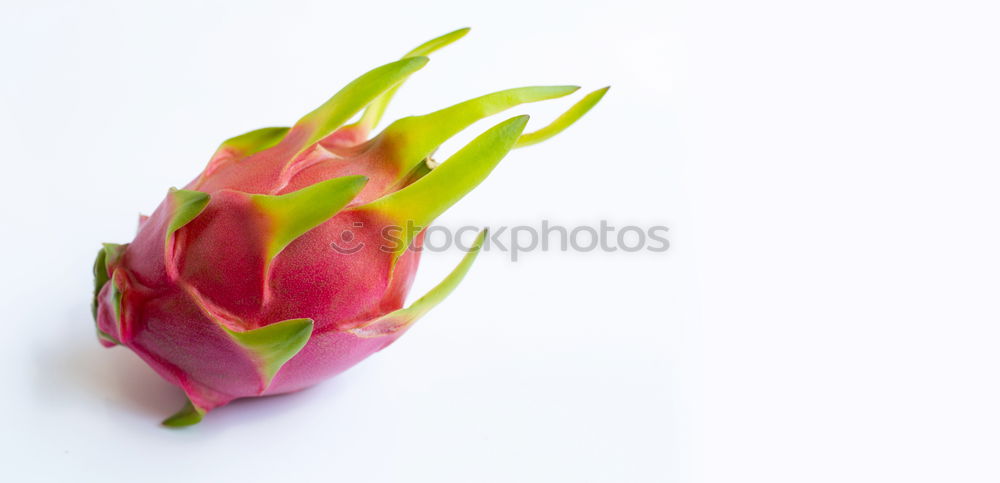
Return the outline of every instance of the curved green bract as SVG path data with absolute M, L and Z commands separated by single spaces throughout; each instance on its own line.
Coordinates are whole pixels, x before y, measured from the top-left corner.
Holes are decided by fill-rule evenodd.
M 609 86 L 590 93 L 571 107 L 550 124 L 536 131 L 522 135 L 515 144 L 515 148 L 536 144 L 544 141 L 560 133 L 578 120 L 599 102 L 610 88 Z
M 264 383 L 265 390 L 281 367 L 304 347 L 310 338 L 313 328 L 313 320 L 305 318 L 282 321 L 256 329 L 244 332 L 236 332 L 223 327 L 236 342 L 254 356 L 258 363 Z
M 270 127 L 255 130 L 229 139 L 225 141 L 220 145 L 219 150 L 227 149 L 233 151 L 238 157 L 246 157 L 271 147 L 279 143 L 290 129 L 289 127 Z
M 94 290 L 92 302 L 92 314 L 95 321 L 97 320 L 98 298 L 100 291 L 109 279 L 106 268 L 106 258 L 105 249 L 101 248 L 98 253 L 93 266 L 94 282 Z
M 267 260 L 271 260 L 294 240 L 332 217 L 351 202 L 364 187 L 368 179 L 364 176 L 356 175 L 335 178 L 318 183 L 291 193 L 276 196 L 268 195 L 251 195 L 253 202 L 267 217 L 271 223 L 270 239 L 267 244 Z
M 104 243 L 97 256 L 93 267 L 94 281 L 94 292 L 92 302 L 92 313 L 96 322 L 97 317 L 98 297 L 101 290 L 110 279 L 108 271 L 108 267 L 114 264 L 118 261 L 122 254 L 126 245 L 115 244 L 111 243 Z
M 349 330 L 354 334 L 361 337 L 377 337 L 391 334 L 409 326 L 437 305 L 453 292 L 468 272 L 479 253 L 487 235 L 487 229 L 480 232 L 472 246 L 457 266 L 437 285 L 408 307 L 387 314 L 366 325 Z
M 428 58 L 421 56 L 404 59 L 378 67 L 364 74 L 350 83 L 339 91 L 325 103 L 299 120 L 294 127 L 306 129 L 309 134 L 303 146 L 308 146 L 331 133 L 384 92 L 401 82 L 411 74 L 426 65 Z
M 119 337 L 124 337 L 125 331 L 122 316 L 122 308 L 123 290 L 119 283 L 121 276 L 121 271 L 115 269 L 108 281 L 109 287 L 108 292 L 103 301 L 106 304 L 110 304 L 114 321 Z M 98 327 L 98 337 L 105 336 L 109 341 L 120 344 L 121 342 L 115 339 Z
M 382 136 L 388 137 L 390 145 L 395 152 L 393 158 L 407 168 L 428 156 L 444 142 L 479 120 L 521 104 L 563 97 L 579 90 L 578 86 L 532 86 L 505 90 L 478 97 L 425 115 L 403 118 L 388 126 Z
M 408 307 L 397 311 L 414 320 L 423 315 L 442 301 L 458 286 L 469 270 L 477 257 L 489 231 L 485 229 L 479 233 L 472 246 L 457 266 L 437 285 Z
M 167 418 L 161 423 L 162 425 L 175 428 L 188 426 L 196 424 L 201 421 L 205 413 L 204 411 L 198 408 L 189 400 L 178 412 Z
M 409 186 L 357 208 L 376 211 L 403 226 L 425 227 L 484 180 L 510 150 L 522 132 L 529 117 L 524 114 L 505 121 L 486 131 L 430 172 Z M 409 244 L 420 230 L 402 230 L 402 241 L 394 250 L 397 257 L 408 248 Z
M 370 131 L 375 128 L 382 117 L 389 103 L 402 84 L 401 82 L 381 95 L 368 106 L 362 116 L 356 125 L 362 126 L 366 131 Z M 462 28 L 428 41 L 415 48 L 403 56 L 403 59 L 420 56 L 426 56 L 452 43 L 465 36 L 470 30 L 470 28 Z
M 210 200 L 210 195 L 204 192 L 188 190 L 179 190 L 175 188 L 171 188 L 168 194 L 172 207 L 172 209 L 165 237 L 168 242 L 171 235 L 176 231 L 191 221 L 201 213 Z
M 111 298 L 113 305 L 113 309 L 116 322 L 118 324 L 119 332 L 121 332 L 122 323 L 121 319 L 122 303 L 122 299 L 123 295 L 121 289 L 120 289 L 116 280 L 113 277 L 110 282 L 111 284 Z

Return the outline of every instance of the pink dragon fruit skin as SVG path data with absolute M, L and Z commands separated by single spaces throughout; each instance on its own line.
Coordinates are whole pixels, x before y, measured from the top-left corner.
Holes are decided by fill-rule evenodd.
M 419 262 L 422 233 L 396 230 L 402 242 L 388 246 L 384 230 L 408 226 L 425 227 L 483 180 L 510 149 L 546 140 L 571 125 L 599 101 L 608 88 L 590 93 L 551 124 L 535 132 L 522 135 L 528 116 L 514 117 L 492 127 L 437 167 L 429 158 L 439 145 L 475 121 L 523 103 L 562 97 L 578 89 L 572 86 L 529 87 L 496 92 L 430 114 L 400 119 L 369 140 L 369 136 L 401 82 L 427 63 L 427 54 L 462 37 L 469 29 L 462 29 L 427 42 L 398 60 L 364 74 L 290 128 L 263 128 L 225 141 L 199 176 L 181 190 L 173 189 L 149 217 L 142 217 L 136 239 L 125 245 L 105 244 L 96 261 L 94 311 L 99 339 L 107 347 L 123 345 L 134 351 L 162 377 L 183 389 L 190 402 L 163 424 L 179 427 L 199 422 L 205 412 L 239 398 L 286 393 L 306 388 L 341 372 L 396 340 L 409 326 L 448 295 L 462 279 L 483 244 L 485 230 L 454 271 L 427 294 L 403 308 Z M 349 231 L 352 245 L 364 248 L 347 254 L 330 246 Z M 343 125 L 363 109 L 359 122 Z

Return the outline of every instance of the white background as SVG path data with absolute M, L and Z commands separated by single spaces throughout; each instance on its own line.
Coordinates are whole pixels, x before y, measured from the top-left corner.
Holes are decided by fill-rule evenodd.
M 996 217 L 1000 199 L 1000 84 L 996 2 L 831 1 L 545 2 L 489 2 L 7 2 L 0 17 L 0 137 L 2 141 L 2 368 L 0 477 L 7 481 L 674 482 L 983 482 L 1000 480 L 1000 352 L 1000 233 Z M 219 140 L 253 128 L 291 123 L 355 76 L 432 37 L 468 24 L 474 31 L 411 78 L 389 110 L 388 118 L 429 111 L 483 93 L 518 85 L 578 83 L 588 90 L 611 84 L 613 90 L 589 116 L 552 142 L 513 153 L 485 184 L 442 218 L 444 225 L 535 223 L 544 218 L 565 223 L 667 224 L 672 246 L 666 254 L 531 253 L 515 264 L 496 251 L 484 254 L 458 291 L 393 346 L 332 381 L 296 395 L 235 403 L 211 413 L 196 427 L 174 432 L 157 426 L 184 398 L 125 349 L 102 350 L 95 339 L 89 313 L 90 267 L 100 241 L 128 242 L 138 213 L 151 211 L 171 185 L 182 185 L 200 170 Z M 414 293 L 432 286 L 459 258 L 459 252 L 427 254 Z M 511 110 L 535 114 L 538 126 L 572 101 L 563 100 Z M 489 124 L 484 122 L 444 147 L 450 153 Z

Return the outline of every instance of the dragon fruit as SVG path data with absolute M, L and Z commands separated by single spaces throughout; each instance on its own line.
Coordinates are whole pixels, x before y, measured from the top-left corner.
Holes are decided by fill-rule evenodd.
M 163 423 L 170 427 L 198 423 L 206 412 L 236 399 L 299 391 L 337 374 L 390 344 L 457 287 L 483 244 L 484 230 L 453 272 L 421 298 L 403 307 L 418 265 L 423 228 L 482 181 L 511 149 L 543 141 L 567 128 L 600 100 L 607 88 L 589 94 L 546 127 L 524 135 L 527 116 L 517 116 L 495 125 L 439 165 L 430 157 L 439 145 L 476 121 L 521 104 L 566 96 L 578 89 L 573 86 L 524 87 L 492 93 L 429 114 L 399 119 L 369 139 L 388 103 L 404 80 L 428 62 L 426 55 L 464 36 L 467 28 L 428 41 L 398 60 L 365 73 L 289 128 L 263 128 L 223 141 L 203 172 L 182 189 L 171 189 L 150 217 L 140 217 L 139 231 L 131 244 L 104 244 L 95 263 L 94 315 L 101 344 L 127 346 L 164 378 L 184 390 L 189 403 Z M 358 251 L 337 250 L 333 244 L 347 234 Z M 386 230 L 393 230 L 395 243 L 387 244 Z

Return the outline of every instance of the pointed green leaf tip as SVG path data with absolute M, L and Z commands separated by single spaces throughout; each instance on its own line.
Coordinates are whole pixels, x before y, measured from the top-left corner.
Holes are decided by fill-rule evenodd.
M 189 399 L 180 410 L 163 421 L 161 422 L 164 426 L 177 428 L 196 424 L 201 421 L 204 415 L 203 411 L 193 405 Z
M 375 128 L 382 117 L 389 103 L 402 84 L 401 82 L 381 95 L 367 107 L 361 119 L 357 124 L 369 131 Z M 404 55 L 403 59 L 420 56 L 427 56 L 436 51 L 452 43 L 465 36 L 470 30 L 470 28 L 462 28 L 433 39 L 422 44 Z
M 407 53 L 402 57 L 405 58 L 420 56 L 426 56 L 464 37 L 472 28 L 466 27 L 448 33 L 425 42 Z
M 281 367 L 304 347 L 310 338 L 313 328 L 313 320 L 306 318 L 283 321 L 245 332 L 237 332 L 225 329 L 236 342 L 254 355 L 261 369 L 265 389 Z
M 479 253 L 488 233 L 485 229 L 480 232 L 472 246 L 457 266 L 445 279 L 408 307 L 387 314 L 364 326 L 349 330 L 350 332 L 360 337 L 377 337 L 391 334 L 412 324 L 450 295 L 465 277 Z
M 263 213 L 270 219 L 272 232 L 267 248 L 267 259 L 271 260 L 295 239 L 332 217 L 348 204 L 363 188 L 367 182 L 367 178 L 363 176 L 345 176 L 321 182 L 291 193 L 276 196 L 266 195 L 252 195 L 252 200 Z
M 570 94 L 578 90 L 579 86 L 530 86 L 499 91 L 472 99 L 425 115 L 402 118 L 386 128 L 384 135 L 390 137 L 397 155 L 392 157 L 407 167 L 429 155 L 448 139 L 480 120 L 521 104 L 559 98 Z
M 611 87 L 609 86 L 590 93 L 571 107 L 550 124 L 536 131 L 522 135 L 515 144 L 515 148 L 527 146 L 539 143 L 549 139 L 560 133 L 576 122 L 599 102 Z
M 510 150 L 522 132 L 528 120 L 528 115 L 521 115 L 503 122 L 486 131 L 429 173 L 407 187 L 378 199 L 357 209 L 378 211 L 405 226 L 411 221 L 415 227 L 425 227 L 484 180 Z M 403 241 L 394 249 L 397 256 L 406 250 L 417 233 L 413 230 L 403 230 Z
M 203 192 L 188 190 L 179 190 L 175 188 L 171 188 L 168 194 L 170 198 L 172 206 L 172 211 L 166 234 L 167 242 L 173 233 L 191 221 L 201 213 L 210 200 L 210 195 Z
M 428 58 L 423 56 L 404 59 L 378 67 L 357 78 L 339 91 L 325 103 L 299 120 L 295 127 L 303 127 L 310 133 L 303 146 L 310 145 L 331 133 L 381 94 L 401 82 L 411 74 L 426 65 Z
M 290 128 L 286 127 L 271 127 L 254 130 L 229 139 L 223 142 L 219 149 L 227 149 L 233 151 L 237 156 L 244 157 L 257 153 L 278 144 Z

